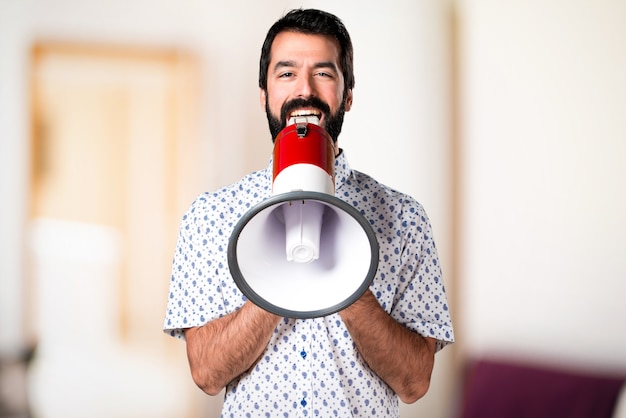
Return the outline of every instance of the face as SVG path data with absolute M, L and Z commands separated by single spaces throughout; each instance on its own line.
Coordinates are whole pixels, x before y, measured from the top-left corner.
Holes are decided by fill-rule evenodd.
M 274 39 L 271 50 L 271 59 L 268 70 L 267 91 L 261 90 L 261 105 L 265 107 L 273 139 L 285 127 L 288 119 L 294 114 L 316 114 L 320 119 L 320 124 L 336 142 L 342 126 L 344 113 L 350 110 L 352 102 L 352 92 L 350 91 L 344 96 L 344 80 L 340 65 L 340 46 L 335 39 L 321 35 L 311 35 L 294 32 L 282 32 Z

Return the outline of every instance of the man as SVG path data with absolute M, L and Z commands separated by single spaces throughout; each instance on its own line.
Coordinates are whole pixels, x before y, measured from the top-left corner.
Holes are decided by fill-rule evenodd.
M 335 142 L 335 170 L 336 196 L 356 206 L 372 225 L 380 245 L 380 261 L 376 276 L 369 288 L 354 304 L 335 314 L 313 319 L 281 318 L 260 308 L 245 298 L 236 286 L 228 271 L 226 250 L 233 227 L 249 208 L 271 195 L 271 167 L 248 175 L 235 184 L 198 197 L 184 216 L 175 253 L 165 325 L 165 331 L 186 341 L 191 374 L 197 385 L 208 394 L 215 395 L 226 387 L 222 416 L 240 417 L 245 416 L 398 416 L 398 398 L 410 404 L 423 396 L 428 389 L 436 351 L 453 341 L 453 332 L 431 228 L 423 208 L 412 198 L 378 183 L 369 176 L 351 169 L 344 153 L 337 144 L 345 113 L 352 107 L 354 81 L 352 42 L 342 22 L 333 15 L 317 10 L 294 10 L 285 15 L 270 28 L 263 46 L 260 63 L 260 101 L 267 114 L 273 139 L 294 114 L 315 114 Z

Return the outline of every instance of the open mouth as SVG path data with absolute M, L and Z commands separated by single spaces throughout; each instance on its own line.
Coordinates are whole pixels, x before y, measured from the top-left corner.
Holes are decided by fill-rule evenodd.
M 287 122 L 287 126 L 291 125 L 295 123 L 312 123 L 316 125 L 320 125 L 320 120 L 322 116 L 322 112 L 316 109 L 299 109 L 290 113 Z

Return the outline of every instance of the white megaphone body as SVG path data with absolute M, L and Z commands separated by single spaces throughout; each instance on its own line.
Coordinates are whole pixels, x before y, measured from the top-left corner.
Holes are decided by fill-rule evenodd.
M 247 298 L 265 310 L 284 317 L 309 318 L 324 316 L 337 312 L 355 302 L 368 288 L 375 275 L 378 264 L 378 243 L 372 227 L 356 208 L 334 196 L 335 189 L 334 170 L 334 144 L 329 135 L 319 126 L 317 117 L 294 117 L 288 126 L 279 133 L 274 142 L 272 196 L 246 212 L 234 228 L 228 247 L 228 263 L 234 281 Z

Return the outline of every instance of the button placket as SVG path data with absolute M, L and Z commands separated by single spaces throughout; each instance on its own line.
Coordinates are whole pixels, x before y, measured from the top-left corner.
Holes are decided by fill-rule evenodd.
M 309 325 L 302 327 L 303 331 L 301 338 L 301 344 L 299 354 L 301 359 L 300 376 L 303 382 L 302 389 L 306 387 L 312 388 L 312 384 L 310 380 L 310 372 L 311 366 L 310 362 L 311 360 L 309 355 L 311 348 L 311 333 L 314 320 L 303 321 L 303 325 Z M 311 406 L 309 397 L 310 391 L 308 390 L 302 390 L 301 395 L 300 404 L 303 409 Z

